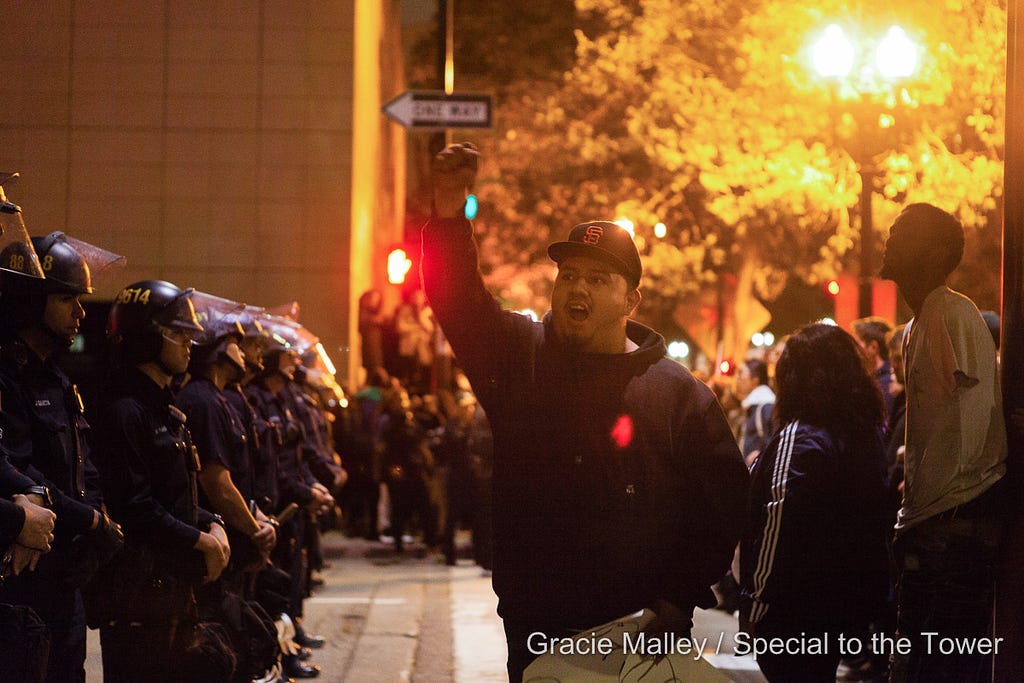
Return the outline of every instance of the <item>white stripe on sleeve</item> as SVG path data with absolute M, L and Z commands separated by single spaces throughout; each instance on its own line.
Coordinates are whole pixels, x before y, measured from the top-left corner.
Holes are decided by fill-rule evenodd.
M 762 540 L 753 577 L 753 595 L 754 602 L 750 617 L 751 622 L 757 623 L 767 612 L 768 605 L 761 600 L 773 567 L 782 521 L 783 509 L 786 493 L 786 488 L 795 435 L 799 425 L 799 421 L 793 421 L 784 427 L 780 433 L 780 440 L 771 477 L 771 499 L 767 504 L 767 517 L 762 535 Z

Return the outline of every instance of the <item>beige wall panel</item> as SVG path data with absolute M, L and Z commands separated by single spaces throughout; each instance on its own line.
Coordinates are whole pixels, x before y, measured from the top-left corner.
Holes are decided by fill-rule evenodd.
M 167 2 L 45 0 L 29 3 L 2 1 L 5 23 L 23 29 L 9 32 L 0 44 L 0 171 L 19 170 L 23 178 L 8 194 L 24 206 L 31 233 L 61 229 L 127 256 L 130 262 L 107 291 L 137 279 L 158 278 L 267 306 L 299 299 L 304 323 L 323 339 L 344 376 L 348 371 L 346 351 L 351 345 L 354 290 L 365 288 L 374 254 L 359 253 L 359 283 L 352 286 L 352 244 L 355 0 L 175 0 Z M 366 176 L 357 213 L 376 231 L 401 233 L 393 218 L 376 216 L 376 197 L 400 190 L 378 187 L 379 167 L 361 165 Z M 377 101 L 363 103 L 370 155 L 384 156 L 376 129 L 385 124 Z M 382 23 L 361 24 L 368 45 L 380 45 Z M 386 12 L 379 0 L 359 0 L 364 9 L 375 5 L 384 22 L 400 20 L 396 12 Z

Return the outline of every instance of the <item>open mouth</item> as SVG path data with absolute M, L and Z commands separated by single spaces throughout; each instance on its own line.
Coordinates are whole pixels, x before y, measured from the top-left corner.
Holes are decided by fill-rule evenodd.
M 589 310 L 587 306 L 581 303 L 569 303 L 566 308 L 568 314 L 571 319 L 577 322 L 584 322 L 589 316 Z

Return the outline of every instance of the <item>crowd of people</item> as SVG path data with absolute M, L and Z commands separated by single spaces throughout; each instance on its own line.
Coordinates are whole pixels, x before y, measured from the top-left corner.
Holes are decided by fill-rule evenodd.
M 838 681 L 990 680 L 992 650 L 960 656 L 937 655 L 925 634 L 948 634 L 974 643 L 994 642 L 992 615 L 997 549 L 1011 515 L 1004 483 L 1006 442 L 997 374 L 1000 328 L 998 314 L 978 311 L 972 301 L 944 286 L 963 249 L 963 231 L 951 215 L 928 204 L 910 205 L 894 224 L 882 275 L 895 279 L 915 315 L 909 324 L 894 326 L 875 316 L 854 321 L 848 332 L 822 324 L 805 326 L 778 344 L 780 353 L 753 351 L 732 380 L 720 376 L 708 379 L 733 426 L 752 477 L 747 529 L 741 542 L 739 572 L 729 571 L 717 586 L 720 609 L 739 612 L 742 628 L 766 638 L 840 636 L 875 645 L 844 658 Z M 828 653 L 768 652 L 757 660 L 769 680 L 835 680 L 842 649 L 833 646 Z M 879 646 L 887 633 L 907 638 L 903 652 Z
M 733 567 L 741 633 L 764 642 L 757 664 L 770 681 L 833 681 L 845 655 L 849 680 L 988 681 L 996 642 L 992 630 L 997 552 L 1010 515 L 1005 480 L 1007 451 L 994 335 L 973 302 L 945 285 L 963 255 L 964 229 L 952 214 L 929 204 L 909 204 L 891 226 L 881 276 L 893 280 L 915 316 L 901 331 L 870 318 L 848 330 L 813 322 L 787 337 L 773 372 L 758 358 L 743 364 L 731 422 L 722 407 L 733 408 L 721 383 L 705 384 L 666 358 L 664 338 L 631 318 L 640 301 L 641 260 L 630 233 L 611 221 L 583 222 L 547 249 L 557 268 L 549 313 L 539 322 L 502 309 L 483 285 L 472 227 L 462 210 L 476 176 L 479 154 L 471 143 L 445 147 L 432 161 L 433 213 L 423 229 L 423 280 L 429 302 L 492 423 L 494 444 L 494 587 L 506 633 L 512 682 L 551 671 L 530 645 L 539 634 L 548 642 L 565 642 L 642 609 L 654 615 L 633 625 L 649 636 L 689 637 L 694 607 L 714 606 L 708 587 Z M 614 675 L 622 661 L 607 657 L 587 665 Z M 937 637 L 972 644 L 959 652 L 933 647 Z M 861 644 L 857 651 L 843 651 L 844 638 Z
M 472 558 L 485 572 L 490 570 L 490 489 L 493 453 L 489 424 L 463 375 L 456 371 L 452 387 L 421 391 L 418 380 L 396 368 L 390 373 L 383 365 L 374 369 L 366 384 L 350 397 L 353 407 L 342 445 L 349 478 L 340 500 L 347 534 L 385 542 L 400 553 L 417 537 L 428 552 L 443 553 L 446 564 L 455 565 L 458 558 L 457 536 L 460 530 L 470 531 Z
M 741 633 L 766 641 L 806 645 L 763 649 L 757 663 L 770 681 L 833 681 L 842 657 L 849 680 L 987 681 L 992 648 L 956 654 L 931 649 L 932 636 L 983 641 L 991 636 L 996 560 L 1008 516 L 1006 441 L 998 379 L 998 334 L 970 300 L 944 284 L 963 254 L 963 229 L 952 215 L 928 204 L 910 204 L 892 225 L 881 276 L 894 280 L 915 317 L 896 329 L 878 318 L 858 320 L 849 331 L 821 323 L 806 324 L 784 339 L 778 357 L 749 357 L 732 380 L 702 380 L 667 356 L 664 337 L 631 318 L 641 300 L 642 262 L 631 235 L 615 223 L 590 220 L 547 248 L 558 268 L 548 313 L 541 322 L 503 309 L 483 286 L 472 229 L 462 207 L 476 173 L 478 153 L 471 144 L 442 149 L 433 161 L 434 213 L 423 229 L 422 289 L 409 290 L 392 316 L 384 313 L 381 292 L 366 291 L 358 309 L 366 382 L 346 393 L 321 344 L 292 314 L 284 315 L 155 279 L 122 287 L 109 313 L 102 372 L 81 388 L 63 371 L 59 356 L 76 341 L 95 279 L 112 276 L 121 257 L 61 232 L 30 238 L 15 204 L 0 202 L 0 622 L 5 675 L 21 681 L 83 681 L 87 625 L 100 631 L 105 681 L 275 681 L 320 675 L 309 659 L 325 641 L 303 627 L 303 606 L 323 566 L 320 533 L 332 525 L 404 551 L 416 536 L 455 565 L 459 529 L 472 531 L 474 560 L 492 577 L 508 645 L 509 680 L 520 681 L 542 663 L 531 642 L 569 640 L 601 624 L 643 611 L 643 633 L 688 638 L 695 607 L 737 609 Z M 839 646 L 844 638 L 873 645 L 854 653 Z M 887 648 L 878 635 L 904 639 L 907 647 Z

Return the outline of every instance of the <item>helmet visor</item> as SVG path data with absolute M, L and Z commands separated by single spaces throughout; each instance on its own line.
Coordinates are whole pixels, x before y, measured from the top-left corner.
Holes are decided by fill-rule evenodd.
M 203 331 L 203 327 L 198 319 L 195 307 L 192 301 L 192 296 L 196 291 L 190 288 L 183 291 L 164 306 L 153 318 L 154 322 L 163 327 L 178 330 L 186 331 L 196 336 Z
M 94 285 L 118 267 L 123 267 L 125 262 L 124 257 L 67 235 L 63 232 L 57 231 L 46 236 L 32 238 L 32 242 L 36 249 L 50 291 L 69 291 L 81 294 L 93 294 Z
M 4 199 L 0 191 L 0 258 L 0 270 L 6 271 L 33 278 L 44 278 L 44 274 L 27 232 L 20 207 Z
M 229 323 L 237 323 L 242 329 L 244 336 L 249 337 L 266 338 L 270 335 L 264 328 L 261 321 L 268 315 L 265 308 L 249 305 L 245 305 L 240 311 L 228 313 L 225 317 L 225 321 Z
M 112 276 L 124 269 L 126 262 L 126 257 L 104 249 L 84 241 L 64 234 L 63 238 L 84 260 L 88 268 L 92 287 L 109 281 Z
M 236 333 L 241 337 L 243 333 L 241 327 L 235 318 L 245 309 L 245 305 L 238 302 L 194 290 L 190 298 L 196 312 L 196 317 L 203 329 L 196 339 L 197 344 L 211 344 L 219 338 L 227 334 Z
M 306 328 L 293 320 L 279 316 L 267 315 L 261 322 L 263 327 L 270 333 L 271 337 L 279 347 L 292 349 L 301 355 L 318 343 L 319 339 Z

